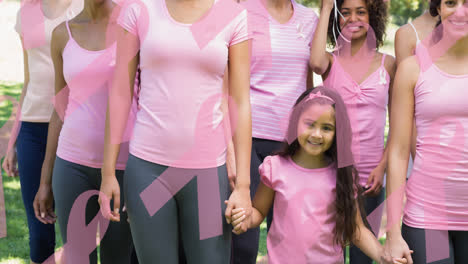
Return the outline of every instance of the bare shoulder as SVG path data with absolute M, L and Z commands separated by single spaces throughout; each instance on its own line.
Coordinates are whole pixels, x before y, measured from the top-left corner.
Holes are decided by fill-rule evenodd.
M 68 36 L 68 31 L 66 26 L 66 22 L 63 22 L 60 24 L 53 30 L 52 35 L 52 49 L 56 48 L 57 49 L 61 51 L 67 42 L 69 37 Z
M 417 56 L 411 56 L 409 57 L 404 59 L 399 65 L 397 69 L 396 78 L 397 79 L 401 81 L 403 83 L 410 83 L 413 88 L 419 78 L 420 68 L 417 58 L 415 57 Z
M 402 26 L 396 31 L 395 40 L 396 44 L 400 43 L 405 43 L 409 44 L 417 42 L 416 41 L 416 34 L 414 30 L 409 24 L 406 24 Z

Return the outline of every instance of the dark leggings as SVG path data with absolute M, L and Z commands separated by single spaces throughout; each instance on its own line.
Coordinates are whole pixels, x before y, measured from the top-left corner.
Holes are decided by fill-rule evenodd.
M 226 165 L 210 169 L 173 169 L 178 173 L 182 172 L 200 176 L 194 177 L 179 190 L 175 191 L 173 183 L 159 178 L 169 167 L 143 160 L 130 154 L 125 172 L 124 183 L 125 199 L 134 243 L 139 262 L 143 264 L 163 263 L 168 264 L 179 264 L 181 260 L 180 256 L 185 254 L 188 264 L 204 264 L 209 263 L 228 264 L 230 259 L 231 241 L 231 226 L 224 220 L 224 212 L 226 208 L 224 201 L 228 199 L 230 193 Z M 208 172 L 218 174 L 218 186 L 214 184 L 208 188 L 219 188 L 221 212 L 218 219 L 222 221 L 222 235 L 201 240 L 199 226 L 198 185 L 199 178 Z M 140 195 L 146 188 L 156 181 L 163 184 L 160 191 L 169 200 L 162 203 L 162 207 L 156 211 L 154 215 L 150 215 Z M 159 191 L 154 200 L 156 204 L 164 198 L 158 197 Z M 202 219 L 200 221 L 214 221 L 211 219 Z M 168 178 L 180 176 L 173 174 Z
M 17 155 L 22 197 L 26 213 L 29 232 L 29 237 L 30 259 L 34 262 L 41 263 L 54 253 L 55 243 L 55 234 L 54 225 L 44 224 L 36 219 L 33 206 L 34 199 L 40 184 L 41 170 L 44 159 L 46 148 L 48 128 L 48 123 L 42 123 L 22 122 L 19 134 L 17 140 Z
M 246 232 L 240 235 L 233 234 L 232 264 L 255 264 L 258 252 L 259 242 L 260 228 L 253 228 L 255 229 L 250 229 Z M 258 169 L 265 158 L 277 151 L 281 149 L 281 142 L 257 138 L 253 138 L 252 141 L 251 164 L 250 170 L 251 180 L 250 189 L 251 193 L 251 197 L 253 200 L 256 190 L 260 183 L 260 177 Z M 267 217 L 267 225 L 269 230 L 272 220 L 272 208 Z
M 383 188 L 378 195 L 373 197 L 364 196 L 364 208 L 366 212 L 366 218 L 370 214 L 380 205 L 384 202 L 385 196 L 385 188 Z M 351 245 L 349 249 L 349 264 L 373 264 L 373 260 L 363 253 L 357 246 Z M 382 213 L 378 218 L 381 219 L 382 217 Z M 379 229 L 380 227 L 380 221 L 379 223 Z M 379 234 L 375 234 L 376 236 Z M 383 214 L 383 209 L 382 212 Z
M 432 264 L 464 264 L 468 263 L 468 231 L 448 231 L 448 234 L 449 251 L 450 257 L 446 259 L 430 262 Z M 404 224 L 403 223 L 402 230 L 402 235 L 404 239 L 407 243 L 410 249 L 414 251 L 412 258 L 415 264 L 427 264 L 426 255 L 426 230 L 417 228 L 410 227 Z M 441 232 L 447 232 L 447 231 L 438 231 Z M 430 250 L 437 250 L 435 249 L 427 249 Z
M 101 170 L 81 165 L 67 161 L 57 157 L 54 165 L 53 178 L 53 187 L 56 211 L 64 245 L 67 243 L 67 229 L 70 213 L 76 199 L 84 192 L 90 190 L 100 190 L 101 180 Z M 123 202 L 121 202 L 120 214 L 120 222 L 110 222 L 108 227 L 100 243 L 100 263 L 105 264 L 127 264 L 131 262 L 131 256 L 133 248 L 130 230 L 126 213 L 122 212 Z M 101 213 L 97 195 L 91 197 L 87 203 L 85 215 L 84 216 L 87 226 L 96 215 Z M 93 264 L 97 264 L 97 248 L 89 256 L 89 263 Z M 123 171 L 116 171 L 116 176 L 122 190 L 123 182 Z M 70 246 L 65 253 L 79 249 Z M 125 199 L 121 190 L 121 201 Z M 94 248 L 95 239 L 91 243 Z M 81 240 L 80 243 L 86 243 L 86 241 Z

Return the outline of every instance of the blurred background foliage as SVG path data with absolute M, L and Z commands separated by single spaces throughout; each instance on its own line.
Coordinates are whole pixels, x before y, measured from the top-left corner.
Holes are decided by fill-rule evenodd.
M 391 22 L 399 26 L 406 24 L 409 20 L 413 19 L 423 13 L 426 8 L 428 8 L 429 0 L 387 0 L 390 6 L 389 9 L 389 13 L 391 18 Z M 305 5 L 310 7 L 319 8 L 321 0 L 297 0 Z

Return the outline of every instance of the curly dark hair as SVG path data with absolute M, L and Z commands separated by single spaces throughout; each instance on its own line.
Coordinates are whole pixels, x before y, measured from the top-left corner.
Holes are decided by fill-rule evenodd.
M 350 165 L 342 168 L 337 168 L 336 183 L 336 196 L 334 205 L 336 211 L 335 220 L 336 224 L 334 230 L 334 243 L 343 247 L 350 244 L 357 230 L 357 225 L 356 218 L 357 210 L 360 210 L 362 216 L 365 216 L 362 198 L 363 189 L 359 184 L 359 178 L 358 173 L 354 166 Z M 297 126 L 298 119 L 293 116 L 299 116 L 307 106 L 302 108 L 297 106 L 312 92 L 315 93 L 319 91 L 324 95 L 330 98 L 335 102 L 332 106 L 336 111 L 343 111 L 340 113 L 335 113 L 335 117 L 341 116 L 339 121 L 344 123 L 342 130 L 351 131 L 348 115 L 345 107 L 338 109 L 335 104 L 345 105 L 340 95 L 336 91 L 320 86 L 313 89 L 306 90 L 297 100 L 294 107 L 297 111 L 293 111 L 291 115 L 288 130 Z M 281 150 L 275 154 L 285 157 L 291 157 L 301 148 L 297 138 L 289 144 L 288 141 L 283 142 L 283 146 Z M 337 135 L 343 134 L 343 131 L 338 131 L 338 126 L 331 146 L 324 154 L 336 164 L 338 164 L 338 158 Z M 316 99 L 315 103 L 323 104 L 325 99 Z M 364 224 L 369 227 L 367 220 L 363 217 Z M 358 202 L 356 207 L 356 197 Z
M 441 0 L 431 0 L 430 3 L 429 9 L 430 13 L 431 16 L 435 17 L 439 16 L 439 14 L 438 8 L 439 8 L 441 4 Z M 441 22 L 441 18 L 439 17 L 439 20 L 437 24 L 436 23 L 436 28 Z
M 381 47 L 384 43 L 384 39 L 388 20 L 388 5 L 382 0 L 365 0 L 369 16 L 369 24 L 374 31 L 376 40 L 376 46 L 377 48 Z M 329 41 L 334 48 L 336 44 L 333 33 L 333 29 L 335 17 L 335 6 L 331 13 L 329 22 L 328 27 L 328 37 Z M 340 11 L 343 4 L 345 0 L 337 0 L 337 4 Z M 340 32 L 339 23 L 335 27 L 335 32 L 338 38 L 338 32 Z

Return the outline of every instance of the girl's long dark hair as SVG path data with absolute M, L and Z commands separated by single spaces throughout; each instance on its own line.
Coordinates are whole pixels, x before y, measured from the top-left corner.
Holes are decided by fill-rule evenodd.
M 362 188 L 359 184 L 359 178 L 358 173 L 354 166 L 350 165 L 342 168 L 337 168 L 336 183 L 336 197 L 335 202 L 336 216 L 335 214 L 336 224 L 334 230 L 334 243 L 343 247 L 350 244 L 357 231 L 357 225 L 356 218 L 357 210 L 360 210 L 362 216 L 365 216 L 362 206 Z M 297 100 L 294 106 L 296 108 L 304 99 L 308 97 L 311 92 L 319 90 L 321 94 L 330 98 L 335 102 L 344 103 L 339 94 L 331 90 L 324 87 L 318 87 L 312 90 L 306 90 Z M 283 148 L 277 154 L 283 157 L 292 157 L 300 148 L 297 138 L 289 144 L 288 141 L 283 142 Z M 336 164 L 338 164 L 338 151 L 336 135 L 341 135 L 343 131 L 336 131 L 331 147 L 324 153 Z M 351 134 L 351 129 L 349 123 L 349 118 L 346 112 L 346 107 L 342 113 L 338 113 L 334 103 L 336 122 L 342 122 L 347 123 L 347 132 Z M 293 111 L 290 118 L 289 127 L 297 128 L 300 114 L 308 107 L 304 107 L 301 111 Z M 314 99 L 312 103 L 326 103 L 327 99 Z M 363 221 L 368 226 L 366 219 L 364 217 Z

